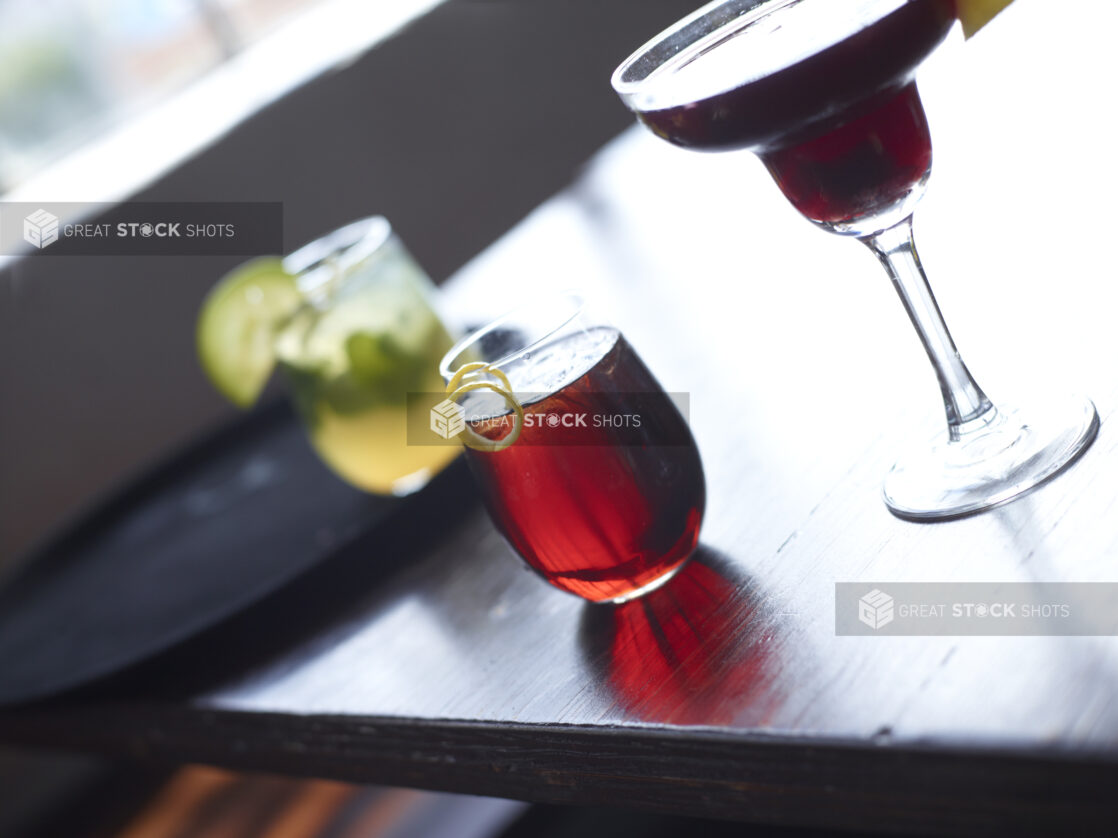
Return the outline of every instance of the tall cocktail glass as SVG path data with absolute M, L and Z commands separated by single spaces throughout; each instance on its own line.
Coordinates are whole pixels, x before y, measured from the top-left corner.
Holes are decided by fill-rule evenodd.
M 614 72 L 613 86 L 626 104 L 653 133 L 676 145 L 699 150 L 751 150 L 760 157 L 789 201 L 810 221 L 828 231 L 862 240 L 885 267 L 934 367 L 942 393 L 947 423 L 947 436 L 900 459 L 885 478 L 884 500 L 893 513 L 912 520 L 950 519 L 997 506 L 1027 492 L 1071 464 L 1096 437 L 1099 421 L 1093 404 L 1086 398 L 1041 399 L 1024 408 L 993 404 L 964 365 L 935 300 L 913 243 L 912 214 L 931 172 L 931 139 L 914 78 L 918 66 L 944 39 L 956 21 L 955 0 L 718 0 L 699 9 L 643 46 Z

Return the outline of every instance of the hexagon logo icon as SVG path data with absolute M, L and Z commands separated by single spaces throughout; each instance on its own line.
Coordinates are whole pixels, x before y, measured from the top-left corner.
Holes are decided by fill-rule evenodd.
M 41 208 L 25 217 L 23 227 L 23 237 L 25 241 L 39 249 L 47 247 L 58 239 L 58 231 L 59 221 L 58 217 Z
M 463 431 L 465 427 L 465 413 L 463 407 L 452 400 L 446 399 L 434 406 L 430 412 L 430 429 L 444 439 L 450 439 Z
M 876 630 L 883 627 L 894 620 L 894 598 L 875 588 L 860 599 L 858 605 L 858 617 L 860 622 Z

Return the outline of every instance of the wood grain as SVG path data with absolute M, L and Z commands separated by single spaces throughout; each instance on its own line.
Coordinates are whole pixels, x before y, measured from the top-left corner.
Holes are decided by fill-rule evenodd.
M 749 155 L 703 156 L 674 150 L 633 129 L 603 150 L 572 186 L 545 204 L 448 282 L 444 303 L 463 322 L 482 320 L 542 289 L 580 284 L 605 306 L 668 390 L 691 393 L 691 421 L 707 468 L 709 505 L 699 557 L 675 583 L 643 601 L 609 611 L 554 591 L 519 567 L 476 503 L 467 480 L 437 504 L 422 498 L 409 521 L 347 551 L 272 599 L 139 672 L 53 704 L 0 715 L 0 740 L 565 803 L 603 803 L 753 821 L 951 834 L 1045 831 L 1112 833 L 1118 823 L 1118 639 L 1107 637 L 835 637 L 835 581 L 1118 581 L 1118 441 L 1112 427 L 1118 400 L 1112 321 L 1109 196 L 1118 191 L 1118 173 L 1097 163 L 1110 155 L 1104 93 L 1115 13 L 1104 4 L 1077 3 L 1075 36 L 1055 43 L 1044 4 L 1016 3 L 965 47 L 956 42 L 934 57 L 921 78 L 938 154 L 933 185 L 916 219 L 924 261 L 964 356 L 992 398 L 1051 398 L 1060 390 L 1083 390 L 1095 399 L 1104 425 L 1082 462 L 1028 497 L 986 515 L 925 526 L 894 519 L 880 501 L 880 481 L 900 447 L 930 438 L 941 422 L 934 378 L 879 266 L 857 243 L 826 236 L 798 219 Z

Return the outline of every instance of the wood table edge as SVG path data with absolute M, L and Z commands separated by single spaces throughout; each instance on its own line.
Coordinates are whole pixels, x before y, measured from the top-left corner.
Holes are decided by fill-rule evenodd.
M 991 830 L 1109 832 L 1118 822 L 1118 754 L 1063 748 L 1027 748 L 993 744 L 895 743 L 887 735 L 868 740 L 847 740 L 709 728 L 594 726 L 249 712 L 168 705 L 113 704 L 10 711 L 0 714 L 0 743 L 75 751 L 154 761 L 196 762 L 230 768 L 570 805 L 601 805 L 759 823 L 915 833 L 988 834 Z

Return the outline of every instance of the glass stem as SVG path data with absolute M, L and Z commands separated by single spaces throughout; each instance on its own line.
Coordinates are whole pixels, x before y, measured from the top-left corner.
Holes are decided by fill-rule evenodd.
M 969 430 L 989 425 L 997 416 L 996 409 L 976 382 L 961 359 L 931 289 L 916 250 L 912 230 L 912 215 L 899 223 L 879 233 L 859 239 L 871 249 L 888 272 L 906 310 L 933 365 L 941 389 L 951 439 L 956 440 Z

